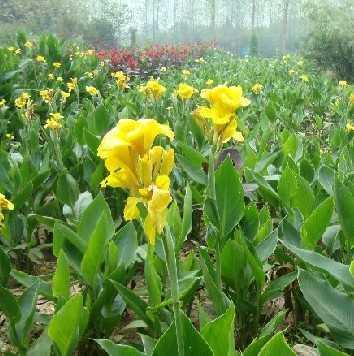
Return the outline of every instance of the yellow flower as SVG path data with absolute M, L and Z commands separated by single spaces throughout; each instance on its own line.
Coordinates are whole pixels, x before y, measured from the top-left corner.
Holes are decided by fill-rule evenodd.
M 44 127 L 46 130 L 47 128 L 56 131 L 54 130 L 58 130 L 63 127 L 61 121 L 63 117 L 60 113 L 51 113 L 50 116 L 50 118 L 48 118 Z
M 63 78 L 60 76 L 58 76 L 56 80 L 59 82 L 63 82 Z
M 309 78 L 308 75 L 304 74 L 302 76 L 301 74 L 299 78 L 304 82 L 309 82 Z
M 29 49 L 33 48 L 33 43 L 30 41 L 26 41 L 26 44 L 25 42 L 24 46 Z
M 122 89 L 124 89 L 128 87 L 128 83 L 130 79 L 123 71 L 119 71 L 111 74 L 113 78 L 115 78 L 117 86 Z
M 70 82 L 67 83 L 67 85 L 69 92 L 74 91 L 77 87 L 77 82 L 78 82 L 77 78 L 70 78 Z
M 4 105 L 5 107 L 6 101 L 5 99 L 0 99 L 0 107 L 1 109 Z
M 61 90 L 61 102 L 63 103 L 67 102 L 66 101 L 70 96 L 70 92 L 66 92 Z
M 167 72 L 167 68 L 165 67 L 161 67 L 160 72 Z
M 3 225 L 4 219 L 3 211 L 6 210 L 14 210 L 14 206 L 12 202 L 7 199 L 6 198 L 1 192 L 0 195 L 0 227 L 4 226 Z
M 176 95 L 182 100 L 188 100 L 198 91 L 195 88 L 185 83 L 180 83 L 182 84 L 179 84 L 178 88 L 176 91 Z
M 92 86 L 86 86 L 86 92 L 90 94 L 92 96 L 98 96 L 99 94 L 99 90 L 96 88 Z
M 44 57 L 45 56 L 39 55 L 36 56 L 36 61 L 39 63 L 45 63 L 46 61 Z
M 165 92 L 166 92 L 166 88 L 162 85 L 160 84 L 158 80 L 154 80 L 152 79 L 148 81 L 145 86 L 141 86 L 140 91 L 144 93 L 147 96 L 151 98 L 156 100 L 160 99 Z
M 344 88 L 348 86 L 348 84 L 346 80 L 340 80 L 338 83 L 339 87 L 340 87 Z
M 206 81 L 206 85 L 208 86 L 212 86 L 214 83 L 215 82 L 211 79 L 210 79 Z
M 349 121 L 346 126 L 347 131 L 350 132 L 354 131 L 354 125 Z
M 191 75 L 191 72 L 188 70 L 182 70 L 182 75 L 186 77 Z
M 55 62 L 52 64 L 54 68 L 58 69 L 63 65 L 59 62 Z
M 27 104 L 31 97 L 28 93 L 24 92 L 19 97 L 15 99 L 15 106 L 19 109 L 20 109 L 24 108 Z
M 51 89 L 40 90 L 40 95 L 43 101 L 48 104 L 53 100 L 54 91 L 55 90 Z
M 51 73 L 48 74 L 48 79 L 51 80 L 55 80 L 55 78 L 53 74 Z
M 292 75 L 296 74 L 296 71 L 294 69 L 290 69 L 288 72 L 288 74 L 292 76 Z
M 203 64 L 206 63 L 206 62 L 203 57 L 200 58 L 195 60 L 195 62 L 199 64 Z
M 98 156 L 104 160 L 109 174 L 101 184 L 102 187 L 109 186 L 128 190 L 129 195 L 124 211 L 124 219 L 129 220 L 137 219 L 140 215 L 138 204 L 143 204 L 147 209 L 148 214 L 144 223 L 144 230 L 151 244 L 155 243 L 156 234 L 161 233 L 165 223 L 166 209 L 171 200 L 169 189 L 169 176 L 174 166 L 174 149 L 165 149 L 160 146 L 153 146 L 156 137 L 161 135 L 173 140 L 174 134 L 167 125 L 159 124 L 156 120 L 150 119 L 133 120 L 129 119 L 120 119 L 116 127 L 105 135 L 98 149 Z
M 12 46 L 11 46 L 7 48 L 8 51 L 13 52 L 17 49 L 16 48 Z
M 17 55 L 21 54 L 22 52 L 23 51 L 19 48 L 17 49 L 16 49 L 14 53 Z
M 237 131 L 236 110 L 249 105 L 250 101 L 243 96 L 243 92 L 241 87 L 235 87 L 219 86 L 212 89 L 202 91 L 201 96 L 209 102 L 210 107 L 200 106 L 193 112 L 194 116 L 197 122 L 209 139 L 215 145 L 219 146 L 227 142 L 232 139 L 242 142 L 244 140 L 242 134 Z
M 5 137 L 10 140 L 14 140 L 14 135 L 9 133 L 7 133 L 6 132 Z
M 253 93 L 257 95 L 261 93 L 262 92 L 264 87 L 262 87 L 264 86 L 258 83 L 254 84 L 256 85 L 253 85 L 251 89 Z

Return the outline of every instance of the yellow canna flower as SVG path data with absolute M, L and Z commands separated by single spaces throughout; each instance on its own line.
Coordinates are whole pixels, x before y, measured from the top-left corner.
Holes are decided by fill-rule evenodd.
M 182 84 L 179 84 L 178 88 L 176 91 L 176 95 L 182 100 L 187 100 L 191 99 L 194 94 L 198 92 L 195 88 L 185 83 L 180 83 Z
M 264 86 L 258 83 L 254 84 L 256 85 L 253 85 L 251 89 L 254 94 L 258 95 L 262 92 L 264 87 L 262 87 Z
M 19 48 L 17 49 L 16 49 L 14 53 L 17 55 L 21 54 L 22 52 L 23 51 Z
M 27 104 L 31 97 L 28 93 L 24 92 L 19 96 L 19 97 L 15 99 L 15 106 L 19 109 L 23 109 Z
M 119 71 L 111 74 L 113 78 L 115 78 L 117 86 L 121 89 L 124 89 L 128 87 L 128 83 L 130 79 L 127 75 L 125 75 L 123 71 Z
M 33 48 L 33 43 L 30 41 L 26 41 L 26 44 L 25 42 L 24 46 L 29 49 Z
M 51 73 L 48 74 L 48 79 L 51 80 L 55 80 L 55 78 L 53 74 Z
M 154 80 L 152 79 L 148 81 L 145 86 L 141 86 L 140 89 L 140 91 L 144 93 L 144 94 L 152 99 L 157 100 L 161 98 L 164 94 L 166 92 L 166 88 L 162 85 L 160 84 L 158 80 Z
M 45 57 L 41 55 L 37 55 L 36 57 L 36 61 L 39 63 L 46 63 Z
M 48 104 L 53 100 L 54 91 L 55 90 L 51 89 L 40 90 L 40 95 L 43 101 Z
M 0 99 L 0 108 L 4 107 L 6 103 L 6 100 L 4 99 Z
M 185 69 L 186 70 L 182 70 L 182 75 L 186 77 L 191 75 L 191 72 L 190 71 Z
M 171 200 L 169 189 L 169 176 L 174 166 L 174 149 L 165 149 L 160 146 L 153 146 L 156 137 L 161 135 L 173 139 L 174 135 L 170 128 L 152 119 L 142 119 L 138 120 L 126 119 L 121 119 L 115 127 L 105 135 L 98 149 L 98 156 L 104 160 L 109 174 L 101 184 L 102 187 L 109 186 L 128 190 L 129 195 L 124 211 L 125 221 L 140 218 L 139 203 L 143 204 L 147 209 L 148 214 L 144 223 L 144 230 L 150 244 L 154 244 L 156 235 L 162 232 L 165 222 L 166 209 Z
M 345 80 L 340 80 L 338 83 L 339 87 L 344 88 L 348 86 L 348 82 Z
M 7 48 L 8 51 L 13 52 L 17 49 L 16 48 L 12 46 L 11 46 Z
M 215 82 L 211 79 L 210 79 L 206 81 L 206 85 L 208 86 L 212 86 L 214 83 Z
M 165 67 L 161 67 L 160 72 L 167 72 L 167 68 Z
M 67 85 L 69 92 L 73 91 L 77 88 L 77 84 L 78 82 L 77 78 L 70 78 L 70 82 L 67 83 Z
M 66 101 L 70 96 L 70 92 L 61 91 L 60 94 L 61 92 L 61 101 L 62 103 L 66 103 Z
M 58 69 L 63 65 L 59 62 L 54 62 L 52 65 L 54 68 Z
M 47 120 L 45 125 L 44 126 L 45 129 L 48 129 L 47 128 L 55 131 L 60 129 L 62 126 L 61 119 L 62 121 L 63 117 L 60 113 L 51 113 L 49 118 Z
M 59 82 L 63 82 L 63 78 L 60 76 L 58 76 L 56 80 Z
M 309 78 L 308 75 L 304 74 L 302 75 L 300 75 L 299 78 L 304 82 L 309 82 Z
M 92 86 L 86 86 L 86 92 L 90 94 L 92 96 L 98 96 L 100 93 L 98 89 Z
M 350 132 L 354 131 L 354 125 L 349 121 L 346 126 L 347 131 Z
M 296 74 L 296 71 L 294 69 L 290 69 L 288 72 L 288 74 L 292 76 L 292 75 Z
M 12 202 L 7 199 L 6 198 L 1 192 L 0 194 L 0 227 L 3 227 L 3 223 L 5 218 L 3 214 L 3 211 L 6 210 L 14 210 L 14 206 Z

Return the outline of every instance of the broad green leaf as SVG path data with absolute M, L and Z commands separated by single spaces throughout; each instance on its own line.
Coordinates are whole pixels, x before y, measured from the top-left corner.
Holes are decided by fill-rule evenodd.
M 64 252 L 60 251 L 59 257 L 58 257 L 55 271 L 53 277 L 52 287 L 53 291 L 53 297 L 60 298 L 65 301 L 69 299 L 70 293 L 70 269 Z
M 320 353 L 320 356 L 349 356 L 348 354 L 337 350 L 330 346 L 322 342 L 318 342 L 317 344 L 319 353 Z
M 192 204 L 192 192 L 189 186 L 190 185 L 187 185 L 184 199 L 183 210 L 182 226 L 181 233 L 181 242 L 182 242 L 186 239 L 187 235 L 191 232 L 192 228 L 192 211 L 193 213 Z
M 53 236 L 54 241 L 53 242 L 53 253 L 57 258 L 59 255 L 60 251 L 63 246 L 65 242 L 65 240 L 67 240 L 73 245 L 82 253 L 85 251 L 86 247 L 86 241 L 72 230 L 68 227 L 60 222 L 56 223 L 55 223 L 54 227 Z
M 263 336 L 253 340 L 250 345 L 248 345 L 241 355 L 246 356 L 258 356 L 260 351 L 267 342 L 269 341 L 270 337 L 271 336 Z
M 52 342 L 48 335 L 47 329 L 45 329 L 42 333 L 40 337 L 32 344 L 30 348 L 27 352 L 26 356 L 50 356 L 51 352 Z
M 260 334 L 260 337 L 267 336 L 271 336 L 282 323 L 284 322 L 287 311 L 286 309 L 284 310 L 282 310 L 275 315 L 263 328 Z
M 219 228 L 222 236 L 228 235 L 239 222 L 243 216 L 244 212 L 244 194 L 242 185 L 238 174 L 229 158 L 222 163 L 215 173 L 215 184 L 216 204 L 219 217 Z
M 114 344 L 111 340 L 105 339 L 96 339 L 95 341 L 99 344 L 102 349 L 110 356 L 144 356 L 144 354 L 133 347 L 131 346 L 119 344 Z
M 200 334 L 195 328 L 190 320 L 186 317 L 184 313 L 180 312 L 180 315 L 183 327 L 184 356 L 194 356 L 198 355 L 209 356 L 213 356 L 213 353 L 210 348 L 206 342 Z M 165 356 L 170 354 L 174 356 L 173 351 L 177 355 L 177 351 L 178 349 L 176 335 L 175 325 L 173 322 L 168 329 L 161 337 L 158 341 L 153 352 L 153 356 Z
M 216 319 L 211 321 L 204 326 L 201 330 L 201 334 L 204 338 L 210 347 L 213 352 L 213 356 L 234 356 L 235 352 L 234 328 L 235 318 L 235 309 L 233 303 L 230 303 L 229 307 L 225 313 Z
M 95 229 L 89 239 L 87 249 L 83 257 L 81 264 L 81 271 L 83 276 L 89 285 L 93 285 L 98 273 L 100 269 L 100 266 L 104 258 L 104 254 L 105 244 L 107 240 L 111 239 L 113 232 L 111 228 L 106 214 L 102 213 L 102 214 L 98 221 Z
M 303 246 L 310 249 L 314 249 L 318 242 L 321 238 L 327 227 L 330 221 L 333 212 L 334 204 L 333 198 L 329 197 L 320 204 L 311 214 L 305 221 L 301 229 L 301 234 L 302 242 Z
M 19 320 L 21 316 L 21 312 L 18 304 L 15 298 L 10 291 L 0 286 L 0 309 L 10 321 L 14 323 L 15 322 Z
M 350 274 L 348 265 L 345 265 L 334 260 L 312 251 L 301 249 L 282 240 L 283 245 L 302 260 L 307 263 L 315 267 L 319 268 L 329 273 L 335 278 L 344 284 L 350 287 L 354 288 L 354 277 Z
M 149 297 L 149 306 L 155 306 L 161 303 L 161 299 L 162 289 L 161 280 L 156 270 L 155 263 L 154 249 L 150 246 L 148 246 L 148 252 L 145 261 L 144 273 L 148 291 Z
M 292 198 L 295 196 L 297 189 L 297 175 L 288 165 L 284 170 L 278 183 L 278 192 L 279 196 L 282 201 L 286 206 L 290 206 Z
M 61 203 L 66 204 L 72 207 L 74 206 L 75 202 L 78 198 L 80 192 L 79 191 L 79 187 L 73 176 L 68 173 L 67 173 L 60 175 L 57 181 L 57 185 L 56 194 L 57 197 Z
M 343 232 L 346 237 L 350 242 L 353 247 L 354 244 L 354 221 L 353 217 L 354 207 L 354 196 L 350 190 L 337 179 L 335 183 L 335 204 L 339 219 Z
M 9 277 L 11 268 L 10 261 L 9 257 L 8 256 L 3 250 L 0 246 L 0 285 L 4 286 L 7 284 Z
M 137 234 L 133 222 L 128 222 L 127 224 L 120 228 L 115 237 L 114 240 L 118 248 L 118 254 L 117 265 L 126 268 L 133 262 L 136 255 L 136 251 L 138 247 Z
M 272 356 L 276 355 L 293 356 L 291 355 L 296 356 L 295 352 L 288 345 L 282 332 L 280 332 L 274 336 L 263 346 L 258 355 L 261 356 Z
M 79 224 L 78 229 L 78 233 L 81 237 L 81 238 L 85 240 L 89 240 L 92 234 L 96 228 L 98 221 L 101 217 L 101 213 L 105 215 L 107 220 L 107 226 L 110 230 L 108 234 L 111 237 L 114 233 L 115 228 L 113 220 L 111 214 L 110 209 L 102 194 L 100 193 L 85 210 L 82 215 Z
M 305 218 L 307 218 L 312 212 L 314 208 L 315 204 L 315 197 L 312 189 L 310 185 L 306 179 L 300 176 L 298 176 L 296 193 L 293 197 L 292 199 L 292 203 L 293 207 L 298 208 L 304 217 Z
M 326 166 L 321 166 L 319 170 L 318 176 L 318 180 L 321 185 L 327 193 L 331 196 L 335 195 L 334 194 L 335 173 L 336 172 L 332 169 Z
M 81 319 L 81 315 L 83 308 L 83 298 L 81 294 L 77 294 L 69 299 L 61 309 L 54 315 L 49 324 L 48 329 L 48 334 L 50 338 L 55 344 L 58 348 L 62 356 L 66 356 L 71 354 L 79 341 Z
M 300 288 L 305 298 L 317 315 L 329 328 L 332 332 L 337 342 L 347 348 L 354 349 L 354 301 L 345 294 L 335 289 L 326 281 L 318 277 L 312 273 L 300 269 L 298 279 Z
M 38 287 L 35 283 L 34 285 L 26 290 L 21 296 L 18 300 L 18 305 L 20 309 L 21 315 L 20 319 L 16 322 L 15 326 L 16 334 L 20 341 L 22 345 L 25 345 L 33 320 L 36 309 L 36 305 L 38 294 Z
M 354 279 L 354 259 L 351 263 L 350 268 L 349 266 L 349 271 Z
M 273 254 L 276 247 L 277 246 L 278 238 L 277 230 L 276 230 L 266 239 L 265 239 L 258 244 L 255 248 L 258 258 L 263 262 L 265 261 Z
M 272 281 L 267 287 L 264 291 L 261 296 L 261 303 L 265 303 L 267 301 L 278 297 L 282 294 L 283 290 L 295 280 L 297 276 L 297 272 L 294 271 L 284 275 Z

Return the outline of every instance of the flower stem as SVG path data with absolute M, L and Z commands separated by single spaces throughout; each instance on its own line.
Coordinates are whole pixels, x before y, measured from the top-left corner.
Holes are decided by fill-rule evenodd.
M 173 301 L 173 310 L 175 322 L 176 334 L 178 350 L 178 356 L 184 356 L 183 326 L 181 316 L 179 300 L 179 288 L 176 259 L 174 249 L 174 243 L 172 239 L 171 233 L 168 227 L 166 227 L 166 233 L 163 238 L 163 244 L 166 260 L 167 269 L 170 281 L 171 296 Z

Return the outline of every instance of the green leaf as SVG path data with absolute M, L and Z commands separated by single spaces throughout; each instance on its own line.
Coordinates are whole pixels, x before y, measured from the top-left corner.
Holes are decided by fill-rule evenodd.
M 238 174 L 228 157 L 222 164 L 215 173 L 215 185 L 216 203 L 219 219 L 219 229 L 223 237 L 224 236 L 228 235 L 239 222 L 243 216 L 245 207 L 244 202 L 244 194 L 242 185 Z
M 109 356 L 143 356 L 144 354 L 133 347 L 131 346 L 119 344 L 114 344 L 111 340 L 105 339 L 96 339 L 95 341 L 97 342 L 104 351 L 106 351 Z
M 264 303 L 269 300 L 279 297 L 282 293 L 285 288 L 295 280 L 297 276 L 297 272 L 294 271 L 280 277 L 272 281 L 264 291 L 261 296 L 261 303 Z
M 129 222 L 119 229 L 114 240 L 118 248 L 118 252 L 117 265 L 126 268 L 132 264 L 134 260 L 136 255 L 136 251 L 138 247 L 137 234 L 133 222 Z
M 89 285 L 93 286 L 96 277 L 100 269 L 100 266 L 104 258 L 105 244 L 107 240 L 111 239 L 113 232 L 110 225 L 106 214 L 102 213 L 102 214 L 98 221 L 95 229 L 89 239 L 87 249 L 83 257 L 81 264 L 81 270 L 82 274 L 86 281 Z
M 48 335 L 47 329 L 45 329 L 42 333 L 40 337 L 35 341 L 27 352 L 26 356 L 50 356 L 51 352 L 52 342 Z
M 271 336 L 282 323 L 284 322 L 287 311 L 288 310 L 282 310 L 276 314 L 263 328 L 260 334 L 260 337 L 267 336 Z
M 297 189 L 297 175 L 288 165 L 284 170 L 278 183 L 278 192 L 279 196 L 282 201 L 286 206 L 290 206 L 292 198 L 295 196 Z
M 339 219 L 343 232 L 346 237 L 350 242 L 353 247 L 354 244 L 354 221 L 353 217 L 354 205 L 354 197 L 352 193 L 349 188 L 344 185 L 337 179 L 335 183 L 335 204 Z
M 242 354 L 244 356 L 258 356 L 260 351 L 267 342 L 269 341 L 270 337 L 271 336 L 263 336 L 253 340 L 251 344 L 246 347 Z
M 235 318 L 235 309 L 233 303 L 230 303 L 228 310 L 222 315 L 216 319 L 208 323 L 202 328 L 201 333 L 213 352 L 213 356 L 234 356 L 235 352 L 234 328 Z
M 272 356 L 277 355 L 296 356 L 295 352 L 288 345 L 282 332 L 279 332 L 279 333 L 272 337 L 262 348 L 258 355 L 261 356 Z
M 58 257 L 61 249 L 67 239 L 70 243 L 74 246 L 82 253 L 86 250 L 86 241 L 83 239 L 76 233 L 68 227 L 60 222 L 56 222 L 54 226 L 53 235 L 53 252 L 54 256 Z
M 23 346 L 27 343 L 26 340 L 31 327 L 36 309 L 36 305 L 38 294 L 38 288 L 37 284 L 35 284 L 26 290 L 21 296 L 18 301 L 18 305 L 20 309 L 21 315 L 20 319 L 16 322 L 15 326 L 16 334 L 20 341 Z
M 327 193 L 331 196 L 335 195 L 334 194 L 334 193 L 335 171 L 332 169 L 326 166 L 321 166 L 319 170 L 318 176 L 318 180 L 321 185 Z
M 11 293 L 10 291 L 0 286 L 0 309 L 10 321 L 14 323 L 15 322 L 19 320 L 21 316 L 21 312 L 18 304 L 15 298 Z
M 58 199 L 61 203 L 66 204 L 72 207 L 74 206 L 75 202 L 78 198 L 80 191 L 79 193 L 79 188 L 77 183 L 73 176 L 68 173 L 67 173 L 60 175 L 57 181 L 57 184 L 56 195 Z
M 184 356 L 194 356 L 198 355 L 209 356 L 213 356 L 213 353 L 207 343 L 193 325 L 190 320 L 186 317 L 184 313 L 180 312 L 180 316 L 182 320 L 183 328 Z M 177 351 L 178 349 L 176 335 L 175 325 L 173 322 L 168 329 L 161 337 L 158 341 L 155 347 L 153 352 L 153 356 L 178 355 Z
M 181 236 L 180 240 L 183 242 L 187 237 L 187 235 L 191 232 L 192 228 L 192 210 L 193 212 L 192 205 L 192 192 L 189 186 L 190 185 L 187 185 L 184 199 L 183 210 L 182 227 L 181 232 Z
M 322 342 L 318 342 L 317 344 L 319 353 L 320 353 L 320 356 L 349 356 L 347 353 L 341 352 L 326 344 Z
M 54 297 L 63 299 L 65 301 L 69 300 L 70 294 L 70 269 L 64 252 L 61 250 L 57 261 L 56 269 L 53 276 L 53 280 L 52 284 L 53 294 Z
M 149 306 L 155 306 L 161 303 L 161 299 L 162 289 L 161 280 L 156 270 L 155 263 L 154 248 L 149 245 L 147 255 L 145 262 L 144 273 L 148 291 L 149 297 Z
M 115 229 L 113 220 L 111 214 L 110 209 L 101 192 L 84 211 L 80 220 L 78 228 L 78 233 L 81 237 L 81 238 L 85 240 L 89 240 L 96 227 L 98 221 L 101 217 L 101 213 L 105 215 L 107 219 L 107 226 L 110 230 L 108 234 L 110 236 L 114 234 Z
M 306 179 L 300 176 L 298 176 L 298 180 L 297 189 L 295 195 L 293 196 L 292 203 L 293 207 L 294 207 L 298 208 L 304 217 L 305 218 L 307 218 L 312 212 L 314 208 L 315 204 L 315 197 L 312 189 L 310 185 Z
M 347 348 L 354 349 L 354 302 L 351 298 L 335 289 L 326 281 L 317 277 L 315 274 L 300 269 L 298 279 L 300 288 L 305 298 L 317 315 L 328 327 L 332 332 L 337 342 Z
M 80 334 L 81 314 L 83 310 L 83 298 L 81 294 L 77 294 L 68 300 L 62 308 L 54 315 L 49 324 L 48 329 L 48 334 L 50 338 L 56 345 L 61 353 L 62 356 L 66 356 L 71 354 L 79 341 Z
M 301 234 L 302 242 L 303 246 L 310 249 L 314 249 L 318 242 L 321 238 L 327 227 L 330 221 L 333 212 L 334 204 L 333 198 L 329 197 L 320 204 L 311 214 L 305 221 L 301 229 Z
M 348 265 L 345 265 L 327 257 L 315 252 L 302 249 L 299 248 L 284 241 L 282 241 L 283 245 L 302 260 L 310 265 L 321 269 L 329 273 L 335 278 L 344 284 L 350 287 L 354 288 L 354 277 L 350 274 Z
M 0 285 L 6 286 L 5 285 L 7 284 L 9 277 L 11 269 L 10 260 L 8 256 L 3 250 L 0 246 Z

